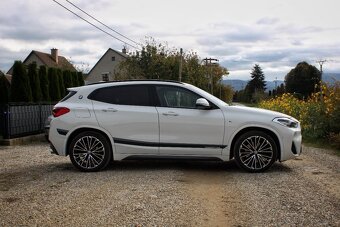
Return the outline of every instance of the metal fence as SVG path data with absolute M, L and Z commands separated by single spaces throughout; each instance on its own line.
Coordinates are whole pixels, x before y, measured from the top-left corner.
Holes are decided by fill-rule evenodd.
M 44 127 L 45 121 L 49 115 L 51 115 L 51 111 L 54 105 L 52 104 L 14 104 L 0 105 L 0 134 L 4 139 L 8 139 L 20 137 L 30 135 L 41 133 L 44 131 Z

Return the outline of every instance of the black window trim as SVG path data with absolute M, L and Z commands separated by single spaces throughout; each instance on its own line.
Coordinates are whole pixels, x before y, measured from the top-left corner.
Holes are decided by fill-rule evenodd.
M 125 84 L 123 85 L 116 85 L 101 87 L 96 89 L 90 93 L 87 97 L 89 99 L 93 101 L 101 102 L 104 103 L 113 105 L 126 106 L 133 106 L 150 107 L 154 107 L 156 106 L 155 102 L 155 98 L 153 97 L 154 93 L 152 91 L 151 85 L 149 84 Z M 106 89 L 114 87 L 132 87 L 135 86 L 142 86 L 147 87 L 149 98 L 149 105 L 137 105 L 119 104 L 115 104 L 101 101 L 94 99 L 94 97 L 98 91 L 99 92 L 102 89 Z
M 180 86 L 165 84 L 152 84 L 152 89 L 153 95 L 151 96 L 154 100 L 153 101 L 156 107 L 170 108 L 181 109 L 189 109 L 196 110 L 200 108 L 179 107 L 172 107 L 162 106 L 158 96 L 156 87 L 170 87 L 179 88 L 185 90 L 198 96 L 207 100 L 211 106 L 212 107 L 206 110 L 211 110 L 220 109 L 220 108 L 208 99 L 202 96 L 191 90 Z

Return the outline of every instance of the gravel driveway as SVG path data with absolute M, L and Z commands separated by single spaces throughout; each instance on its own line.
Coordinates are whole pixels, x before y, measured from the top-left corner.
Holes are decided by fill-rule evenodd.
M 304 147 L 304 153 L 299 158 L 282 163 L 274 164 L 269 171 L 259 174 L 252 174 L 241 171 L 232 160 L 226 163 L 218 162 L 178 161 L 127 161 L 114 163 L 105 171 L 94 173 L 83 173 L 75 170 L 67 157 L 61 157 L 49 154 L 48 144 L 39 143 L 30 145 L 11 147 L 0 147 L 0 226 L 170 226 L 340 226 L 340 158 L 325 150 L 308 147 Z

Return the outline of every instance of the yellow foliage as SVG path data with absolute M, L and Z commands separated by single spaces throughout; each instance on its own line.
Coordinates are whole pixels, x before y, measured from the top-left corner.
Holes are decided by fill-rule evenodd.
M 293 116 L 301 122 L 302 129 L 305 136 L 312 138 L 325 137 L 332 133 L 339 134 L 340 96 L 340 82 L 336 82 L 332 87 L 324 83 L 321 87 L 322 91 L 313 94 L 306 100 L 300 100 L 294 97 L 294 95 L 286 93 L 281 96 L 259 103 L 259 107 L 284 113 Z

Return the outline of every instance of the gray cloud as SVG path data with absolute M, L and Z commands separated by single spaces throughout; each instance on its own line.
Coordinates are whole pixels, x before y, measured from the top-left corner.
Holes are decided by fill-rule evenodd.
M 264 17 L 257 21 L 257 24 L 262 25 L 271 25 L 276 24 L 280 21 L 279 20 L 278 18 L 272 18 Z

